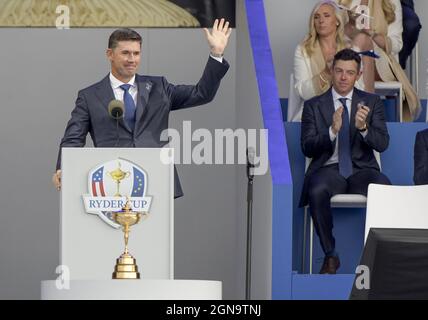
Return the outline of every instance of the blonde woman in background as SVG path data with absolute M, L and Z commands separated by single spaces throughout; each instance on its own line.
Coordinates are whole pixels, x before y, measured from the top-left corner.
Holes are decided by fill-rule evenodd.
M 403 103 L 403 121 L 411 121 L 418 117 L 421 109 L 419 99 L 416 92 L 410 83 L 399 63 L 398 55 L 403 45 L 402 36 L 403 27 L 402 24 L 402 8 L 399 0 L 338 0 L 338 4 L 352 10 L 348 11 L 350 18 L 345 27 L 345 34 L 352 39 L 354 44 L 362 50 L 373 50 L 381 57 L 374 60 L 363 56 L 363 63 L 367 65 L 374 62 L 374 68 L 366 68 L 363 71 L 366 87 L 368 83 L 374 83 L 374 81 L 397 81 L 402 82 L 405 99 Z M 369 11 L 364 13 L 372 17 L 365 26 L 367 28 L 361 28 L 356 22 L 357 13 L 354 12 L 359 5 L 364 5 L 368 7 Z M 368 87 L 369 92 L 371 88 Z
M 348 17 L 345 11 L 339 9 L 337 5 L 334 1 L 321 1 L 315 5 L 310 16 L 309 25 L 309 32 L 302 42 L 298 45 L 295 51 L 294 64 L 294 75 L 295 91 L 303 100 L 297 109 L 289 111 L 289 117 L 288 121 L 301 121 L 301 117 L 304 101 L 321 94 L 327 91 L 331 85 L 331 65 L 335 54 L 342 49 L 351 47 L 352 43 L 345 35 L 344 28 L 347 23 Z M 364 91 L 364 81 L 362 76 L 355 86 Z

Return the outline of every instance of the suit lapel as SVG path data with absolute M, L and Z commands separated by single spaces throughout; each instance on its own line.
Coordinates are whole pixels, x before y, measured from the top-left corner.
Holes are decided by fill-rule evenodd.
M 353 141 L 357 132 L 357 130 L 355 126 L 355 117 L 357 110 L 357 106 L 360 101 L 360 97 L 358 93 L 356 88 L 355 87 L 353 92 L 352 99 L 351 107 L 350 126 L 350 131 L 351 145 Z
M 153 86 L 152 82 L 148 80 L 141 76 L 137 75 L 136 79 L 138 87 L 137 103 L 136 116 L 136 123 L 140 123 L 141 119 L 148 111 L 149 104 L 148 103 L 149 96 Z
M 98 85 L 96 89 L 96 95 L 97 97 L 108 112 L 108 106 L 111 101 L 115 99 L 114 93 L 110 82 L 109 75 L 107 75 Z M 119 121 L 119 124 L 124 128 L 130 132 L 132 132 L 131 131 L 125 123 L 122 117 Z
M 320 103 L 320 111 L 323 118 L 328 128 L 332 125 L 332 120 L 333 114 L 335 111 L 333 98 L 331 88 L 325 93 L 325 94 L 321 96 Z

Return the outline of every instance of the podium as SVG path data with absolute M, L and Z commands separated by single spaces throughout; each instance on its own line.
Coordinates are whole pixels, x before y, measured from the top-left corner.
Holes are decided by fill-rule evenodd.
M 165 280 L 144 279 L 140 280 L 71 280 L 69 290 L 62 289 L 58 290 L 55 280 L 47 281 L 42 282 L 41 298 L 44 300 L 92 300 L 96 299 L 103 300 L 200 300 L 221 300 L 222 296 L 222 285 L 220 281 L 186 280 Z
M 62 148 L 62 181 L 60 211 L 60 261 L 61 281 L 68 282 L 68 286 L 58 286 L 58 281 L 42 281 L 41 290 L 42 299 L 149 299 L 183 299 L 187 296 L 191 299 L 221 299 L 221 281 L 174 280 L 174 176 L 173 149 L 167 148 Z M 141 279 L 129 280 L 111 280 L 117 258 L 124 252 L 124 235 L 120 226 L 113 220 L 113 212 L 119 211 L 129 199 L 133 211 L 147 212 L 138 224 L 131 226 L 128 246 L 129 252 L 136 260 Z

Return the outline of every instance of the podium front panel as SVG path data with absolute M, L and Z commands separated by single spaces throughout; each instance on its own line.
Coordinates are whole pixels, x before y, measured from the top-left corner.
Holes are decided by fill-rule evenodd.
M 132 199 L 140 199 L 144 191 L 144 197 L 150 200 L 150 206 L 147 217 L 131 228 L 129 239 L 129 251 L 135 259 L 142 279 L 173 279 L 174 225 L 173 207 L 174 185 L 174 170 L 173 163 L 165 163 L 161 159 L 161 154 L 172 153 L 173 149 L 143 148 L 62 148 L 62 183 L 61 198 L 60 255 L 63 268 L 67 268 L 71 279 L 111 279 L 117 259 L 124 251 L 124 234 L 120 228 L 112 226 L 111 211 L 96 210 L 91 205 L 118 205 L 114 200 L 114 195 L 128 196 Z M 123 173 L 118 179 L 115 172 Z M 112 201 L 100 201 L 104 198 Z

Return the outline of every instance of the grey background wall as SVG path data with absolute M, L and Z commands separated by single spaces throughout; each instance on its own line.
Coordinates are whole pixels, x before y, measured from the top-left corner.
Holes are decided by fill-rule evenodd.
M 270 38 L 274 59 L 276 76 L 280 92 L 280 96 L 284 98 L 288 97 L 290 75 L 293 71 L 294 52 L 296 47 L 304 37 L 308 30 L 308 21 L 311 10 L 318 1 L 316 0 L 302 0 L 298 1 L 292 0 L 287 0 L 283 1 L 277 0 L 264 0 Z M 428 58 L 428 43 L 423 40 L 428 39 L 428 24 L 426 24 L 428 11 L 428 2 L 424 0 L 414 0 L 416 9 L 423 26 L 419 38 L 419 94 L 420 98 L 426 98 L 427 94 Z
M 0 142 L 2 149 L 0 156 L 0 206 L 0 299 L 39 299 L 40 280 L 56 278 L 55 269 L 59 262 L 59 196 L 51 184 L 51 177 L 55 167 L 58 145 L 76 98 L 78 90 L 99 80 L 109 72 L 109 66 L 104 54 L 111 29 L 83 29 L 67 30 L 45 29 L 0 29 L 0 40 L 4 45 L 0 53 L 0 95 L 3 101 L 0 122 Z M 232 165 L 180 165 L 178 168 L 185 194 L 184 198 L 177 200 L 175 204 L 175 277 L 179 279 L 204 279 L 223 280 L 224 298 L 235 298 L 237 294 L 236 275 L 237 271 L 236 248 L 236 183 L 235 170 Z M 173 83 L 196 83 L 208 58 L 209 51 L 202 30 L 158 29 L 140 29 L 144 42 L 140 73 L 165 75 Z M 235 63 L 236 41 L 233 34 L 225 56 L 232 66 L 222 83 L 215 100 L 207 106 L 172 113 L 171 126 L 180 130 L 182 121 L 191 119 L 193 128 L 235 128 Z

